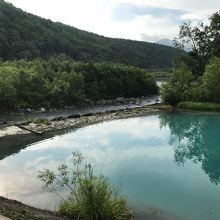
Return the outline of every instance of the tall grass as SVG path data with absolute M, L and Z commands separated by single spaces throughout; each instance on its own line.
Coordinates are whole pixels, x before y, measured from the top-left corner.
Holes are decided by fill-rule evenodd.
M 90 164 L 83 164 L 83 158 L 81 154 L 75 153 L 73 155 L 73 166 L 70 170 L 67 165 L 63 164 L 59 166 L 56 173 L 47 169 L 43 171 L 40 171 L 39 177 L 44 184 L 44 186 L 53 191 L 55 191 L 54 184 L 67 188 L 70 192 L 69 197 L 67 198 L 63 198 L 59 205 L 58 210 L 61 214 L 69 217 L 72 219 L 95 220 L 127 220 L 131 219 L 131 215 L 127 208 L 126 204 L 126 200 L 118 193 L 120 192 L 109 185 L 108 179 L 101 175 L 96 175 L 93 173 L 93 169 Z
M 220 103 L 214 103 L 198 102 L 181 102 L 178 104 L 178 108 L 190 110 L 205 111 L 220 111 Z

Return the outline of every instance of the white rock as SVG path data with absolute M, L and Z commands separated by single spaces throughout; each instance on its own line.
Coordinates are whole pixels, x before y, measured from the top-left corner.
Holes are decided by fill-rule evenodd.
M 42 113 L 47 111 L 46 110 L 46 109 L 42 107 L 40 110 Z
M 7 127 L 0 129 L 0 137 L 15 135 L 22 134 L 26 134 L 31 133 L 25 130 L 23 130 L 15 126 L 9 126 L 11 127 Z

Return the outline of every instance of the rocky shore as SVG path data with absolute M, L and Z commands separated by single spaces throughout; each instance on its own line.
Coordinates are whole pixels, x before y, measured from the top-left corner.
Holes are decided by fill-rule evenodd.
M 160 104 L 153 105 L 142 107 L 136 107 L 128 109 L 116 110 L 111 110 L 103 112 L 88 113 L 82 114 L 73 114 L 65 116 L 60 116 L 54 117 L 50 119 L 46 118 L 40 118 L 32 120 L 31 119 L 17 123 L 7 124 L 0 126 L 0 138 L 21 135 L 26 135 L 32 133 L 36 135 L 43 135 L 48 132 L 65 129 L 73 127 L 80 127 L 86 125 L 93 124 L 105 121 L 120 119 L 133 117 L 142 116 L 150 113 L 154 113 L 158 112 L 162 110 L 167 110 L 171 107 Z
M 69 220 L 69 218 L 61 215 L 59 213 L 46 210 L 39 209 L 32 207 L 29 206 L 15 200 L 11 200 L 6 198 L 0 197 L 0 219 L 5 220 L 8 220 L 8 218 L 12 220 Z M 153 220 L 185 220 L 171 213 L 166 212 L 155 208 L 150 207 L 146 207 L 141 210 L 132 213 L 132 217 L 131 220 L 148 220 L 146 219 Z M 4 216 L 8 217 L 6 219 L 2 216 Z M 133 208 L 130 209 L 133 210 Z
M 24 204 L 15 200 L 5 199 L 7 198 L 0 197 L 0 215 L 6 216 L 6 217 L 11 219 L 14 220 L 68 220 L 69 218 L 59 215 L 58 213 L 45 210 L 43 210 L 31 207 Z M 0 217 L 1 220 L 1 216 Z
M 119 97 L 115 99 L 111 100 L 100 100 L 95 102 L 89 101 L 79 104 L 76 106 L 64 106 L 55 108 L 53 107 L 46 107 L 48 108 L 43 107 L 32 109 L 28 108 L 22 109 L 18 109 L 13 111 L 7 112 L 0 112 L 0 126 L 3 126 L 7 124 L 11 124 L 13 122 L 19 122 L 24 121 L 31 118 L 33 119 L 40 118 L 44 118 L 51 119 L 55 117 L 61 116 L 65 117 L 74 114 L 82 114 L 93 113 L 104 112 L 112 110 L 117 110 L 128 109 L 138 107 L 142 107 L 158 103 L 161 101 L 159 95 L 152 96 L 136 98 L 129 98 Z

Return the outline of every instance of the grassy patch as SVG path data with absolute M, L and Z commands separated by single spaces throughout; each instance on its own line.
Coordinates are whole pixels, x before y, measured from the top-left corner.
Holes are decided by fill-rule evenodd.
M 168 111 L 172 110 L 173 107 L 171 105 L 162 103 L 157 103 L 159 104 L 155 104 L 154 103 L 153 108 L 163 110 L 167 110 Z
M 24 122 L 24 125 L 27 125 L 31 123 L 37 124 L 41 124 L 49 126 L 50 125 L 51 125 L 50 119 L 49 121 L 47 118 L 40 118 L 36 119 L 30 118 L 28 119 Z
M 36 124 L 42 124 L 47 125 L 51 125 L 51 122 L 46 118 L 40 118 L 38 119 L 37 119 L 33 122 Z
M 181 102 L 178 104 L 178 108 L 190 110 L 207 111 L 220 111 L 220 103 L 214 103 L 198 102 Z

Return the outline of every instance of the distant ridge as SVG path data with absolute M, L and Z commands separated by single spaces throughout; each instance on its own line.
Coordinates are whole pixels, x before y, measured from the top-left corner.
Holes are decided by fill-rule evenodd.
M 157 43 L 161 45 L 169 46 L 170 47 L 174 47 L 174 45 L 173 41 L 167 38 L 164 38 L 159 40 L 155 43 Z
M 65 54 L 76 60 L 91 62 L 102 62 L 106 61 L 111 62 L 128 64 L 147 69 L 154 69 L 167 68 L 171 67 L 175 49 L 162 45 L 151 43 L 120 39 L 109 38 L 77 29 L 73 27 L 59 23 L 56 23 L 25 12 L 2 0 L 0 0 L 0 59 L 6 60 L 21 59 L 32 59 L 37 57 L 46 58 L 55 54 Z

